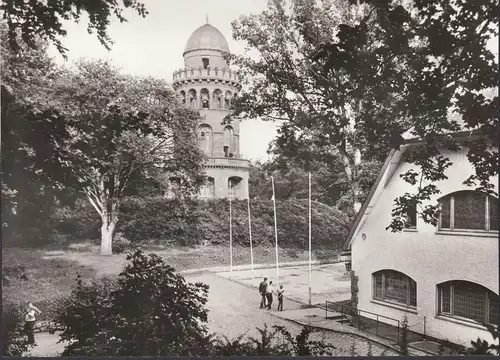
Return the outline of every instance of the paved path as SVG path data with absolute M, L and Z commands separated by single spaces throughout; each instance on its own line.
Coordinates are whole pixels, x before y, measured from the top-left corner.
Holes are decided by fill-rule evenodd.
M 208 318 L 208 326 L 210 331 L 220 335 L 224 335 L 230 338 L 234 338 L 241 334 L 255 337 L 259 335 L 256 327 L 279 325 L 283 325 L 293 334 L 300 332 L 301 326 L 275 316 L 279 314 L 274 306 L 271 311 L 259 309 L 260 298 L 258 293 L 255 289 L 210 273 L 188 275 L 186 279 L 191 282 L 200 281 L 209 285 L 209 296 L 207 307 L 209 311 Z M 314 339 L 323 339 L 337 347 L 336 356 L 350 356 L 350 347 L 354 344 L 358 355 L 366 355 L 368 350 L 368 341 L 351 334 L 329 331 L 321 331 L 314 335 Z M 50 335 L 46 333 L 37 333 L 36 340 L 39 345 L 31 351 L 31 356 L 55 356 L 62 351 L 62 344 L 56 344 L 58 339 L 57 335 Z M 379 355 L 386 349 L 386 355 L 395 355 L 395 353 L 381 345 L 372 343 L 372 355 Z M 298 303 L 285 299 L 285 310 L 296 310 L 300 307 Z
M 347 300 L 351 299 L 351 284 L 349 278 L 344 277 L 345 269 L 344 263 L 316 265 L 312 266 L 312 284 L 311 288 L 312 292 L 312 303 L 317 304 L 324 305 L 326 300 L 335 302 Z M 293 266 L 279 269 L 279 283 L 284 286 L 285 294 L 290 298 L 305 304 L 309 302 L 308 290 L 309 286 L 309 270 L 308 266 Z M 254 279 L 252 279 L 252 270 L 240 271 L 233 271 L 231 279 L 256 288 L 265 276 L 276 284 L 276 268 L 268 268 L 254 270 Z M 232 273 L 226 272 L 220 272 L 218 275 L 229 279 Z

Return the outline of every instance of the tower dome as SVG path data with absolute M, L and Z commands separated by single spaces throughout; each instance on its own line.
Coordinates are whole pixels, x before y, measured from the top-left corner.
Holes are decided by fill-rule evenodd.
M 210 24 L 206 23 L 195 30 L 189 38 L 184 51 L 184 54 L 191 51 L 196 50 L 216 50 L 225 52 L 229 52 L 229 48 L 227 42 L 225 38 L 219 30 Z

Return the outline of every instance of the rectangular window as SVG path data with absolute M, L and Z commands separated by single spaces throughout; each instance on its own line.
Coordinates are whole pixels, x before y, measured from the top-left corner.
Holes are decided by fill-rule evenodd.
M 406 294 L 407 296 L 406 282 L 398 276 L 394 274 L 386 274 L 385 279 L 385 299 L 391 301 L 395 301 L 401 303 L 406 303 Z
M 487 289 L 477 284 L 465 281 L 455 281 L 439 285 L 439 314 L 455 317 L 462 319 L 468 319 L 481 324 L 486 323 L 493 324 L 497 324 L 499 320 L 499 297 Z
M 416 284 L 412 279 L 401 273 L 394 271 L 384 271 L 374 274 L 374 294 L 373 292 L 374 299 L 402 304 L 408 306 L 417 306 Z
M 380 272 L 379 274 L 375 275 L 375 298 L 378 299 L 383 300 L 383 284 L 382 275 Z
M 450 200 L 449 198 L 447 199 L 441 203 L 441 228 L 446 229 L 450 229 Z
M 471 319 L 479 322 L 483 322 L 485 318 L 485 292 L 472 288 L 466 284 L 455 284 L 453 291 L 453 301 L 454 299 L 453 314 L 456 316 Z
M 409 305 L 412 306 L 416 307 L 417 303 L 416 294 L 416 282 L 410 280 L 409 283 Z
M 489 205 L 489 220 L 490 230 L 494 230 L 498 231 L 499 229 L 498 204 L 498 199 L 495 198 L 490 196 L 488 199 Z
M 454 195 L 454 229 L 466 229 L 470 230 L 472 229 L 485 230 L 485 212 L 486 200 L 485 196 L 472 192 L 463 192 Z
M 405 226 L 405 228 L 410 229 L 416 229 L 417 225 L 417 209 L 416 205 L 408 209 L 407 216 L 407 222 Z
M 500 324 L 500 302 L 497 296 L 496 298 L 490 293 L 488 298 L 489 306 L 489 322 L 493 324 Z
M 444 285 L 441 289 L 440 291 L 441 295 L 441 312 L 449 314 L 451 311 L 450 307 L 451 303 L 451 294 L 450 289 L 451 289 L 449 285 Z

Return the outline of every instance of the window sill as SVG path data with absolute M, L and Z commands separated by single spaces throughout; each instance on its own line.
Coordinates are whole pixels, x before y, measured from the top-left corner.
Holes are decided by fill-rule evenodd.
M 399 310 L 416 314 L 418 313 L 417 309 L 414 307 L 406 306 L 394 303 L 384 301 L 380 300 L 372 299 L 369 301 L 375 304 L 376 304 L 393 308 Z
M 483 237 L 494 238 L 498 238 L 498 231 L 474 231 L 452 230 L 439 230 L 435 232 L 435 234 L 440 235 L 464 236 Z
M 455 317 L 449 316 L 442 314 L 438 315 L 435 315 L 435 318 L 441 320 L 455 323 L 461 325 L 465 326 L 479 329 L 487 331 L 489 330 L 486 327 L 479 323 L 469 320 L 460 319 Z
M 417 228 L 406 228 L 402 230 L 404 231 L 402 232 L 418 232 Z

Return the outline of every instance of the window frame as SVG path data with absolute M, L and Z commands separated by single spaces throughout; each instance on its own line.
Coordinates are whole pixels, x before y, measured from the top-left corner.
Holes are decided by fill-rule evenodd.
M 438 299 L 437 316 L 454 319 L 473 324 L 477 324 L 484 325 L 482 324 L 496 325 L 495 320 L 491 321 L 490 316 L 490 300 L 490 293 L 493 293 L 493 295 L 498 296 L 487 288 L 477 283 L 472 282 L 464 280 L 455 280 L 442 283 L 437 285 Z M 454 285 L 460 282 L 469 283 L 478 286 L 482 287 L 482 290 L 484 290 L 484 318 L 482 322 L 478 322 L 478 321 L 471 318 L 455 315 L 454 302 L 455 293 L 454 289 Z M 443 300 L 443 293 L 446 286 L 449 291 L 449 312 L 445 312 L 442 310 L 444 305 Z
M 469 190 L 463 190 L 447 194 L 439 199 L 438 201 L 440 209 L 438 225 L 438 231 L 457 232 L 484 233 L 498 233 L 498 230 L 491 230 L 490 207 L 490 198 L 494 198 L 493 196 L 482 192 L 473 191 Z M 485 196 L 484 210 L 485 216 L 485 224 L 484 229 L 469 229 L 455 228 L 455 194 L 465 192 L 479 194 Z M 449 227 L 442 227 L 442 213 L 443 201 L 444 197 L 449 203 Z
M 395 305 L 412 309 L 416 310 L 418 305 L 418 301 L 417 282 L 407 275 L 399 271 L 393 270 L 380 270 L 373 273 L 372 274 L 373 287 L 372 288 L 372 299 L 379 302 L 386 303 L 389 305 Z M 406 303 L 399 302 L 394 300 L 386 299 L 385 295 L 386 289 L 385 283 L 386 279 L 386 274 L 389 272 L 393 272 L 404 276 L 406 281 Z M 381 297 L 377 297 L 377 275 L 382 274 Z M 415 285 L 414 290 L 415 288 L 415 305 L 410 305 L 411 300 L 412 296 L 411 291 L 410 281 L 413 281 Z
M 418 216 L 417 205 L 415 204 L 411 211 L 414 213 L 412 214 L 409 213 L 411 212 L 407 212 L 406 216 L 408 220 L 407 221 L 404 228 L 405 231 L 415 231 L 417 230 L 418 222 Z M 414 223 L 412 223 L 412 220 L 414 220 Z
M 210 59 L 206 57 L 203 57 L 202 59 L 203 69 L 206 70 L 210 65 Z

